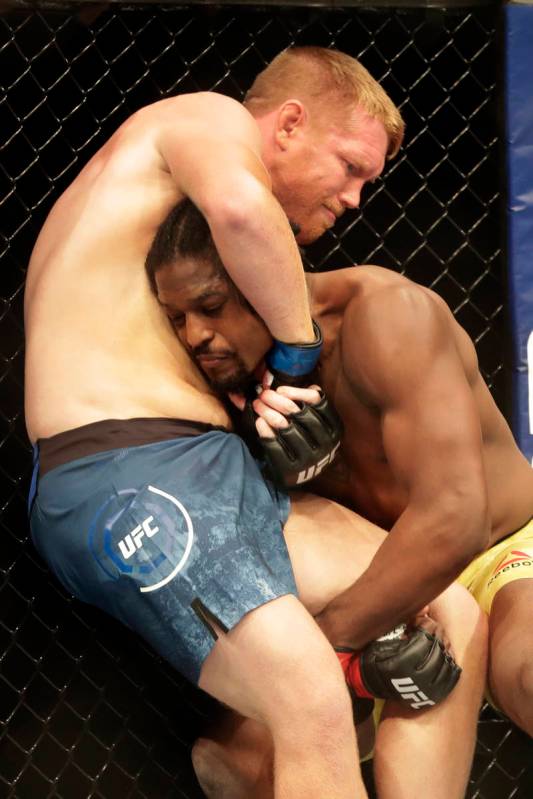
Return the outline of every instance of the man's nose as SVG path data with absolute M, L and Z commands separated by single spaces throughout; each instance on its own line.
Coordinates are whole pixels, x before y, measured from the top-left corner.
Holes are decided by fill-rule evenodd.
M 358 181 L 356 182 L 352 182 L 340 193 L 339 198 L 345 208 L 358 208 L 360 204 L 361 191 L 363 186 L 362 182 Z
M 210 341 L 213 337 L 213 332 L 205 322 L 206 321 L 193 314 L 191 315 L 187 315 L 186 322 L 186 334 L 187 344 L 193 349 Z

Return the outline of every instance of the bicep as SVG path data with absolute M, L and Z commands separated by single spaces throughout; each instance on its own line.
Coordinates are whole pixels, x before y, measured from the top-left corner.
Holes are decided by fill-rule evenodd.
M 473 395 L 458 359 L 442 353 L 435 363 L 427 366 L 426 373 L 405 382 L 401 390 L 391 391 L 384 405 L 381 418 L 383 442 L 386 458 L 396 479 L 407 492 L 412 501 L 434 499 L 446 490 L 458 496 L 474 481 L 482 477 L 482 443 L 479 419 Z
M 215 101 L 208 97 L 203 105 L 197 104 L 191 113 L 178 124 L 173 121 L 163 125 L 160 136 L 160 150 L 164 161 L 180 192 L 189 197 L 205 213 L 215 197 L 218 202 L 231 200 L 238 190 L 244 191 L 257 185 L 270 188 L 269 176 L 261 160 L 261 144 L 256 124 L 245 109 L 237 103 L 226 98 L 217 97 Z
M 455 338 L 448 310 L 441 307 L 428 293 L 412 284 L 404 289 L 385 292 L 366 304 L 362 310 L 355 306 L 350 310 L 352 325 L 345 339 L 345 358 L 352 358 L 354 388 L 362 388 L 368 402 L 375 406 L 380 415 L 385 456 L 395 478 L 411 499 L 449 488 L 451 492 L 461 492 L 461 480 L 471 487 L 482 479 L 482 442 L 479 415 L 464 363 Z

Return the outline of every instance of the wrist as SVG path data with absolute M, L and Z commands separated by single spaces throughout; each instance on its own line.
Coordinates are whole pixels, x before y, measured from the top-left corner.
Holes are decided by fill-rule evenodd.
M 353 612 L 348 611 L 345 615 L 340 609 L 328 606 L 315 616 L 315 620 L 322 631 L 330 643 L 336 648 L 357 651 L 363 648 L 367 641 L 362 639 L 354 630 L 354 625 Z
M 319 325 L 313 321 L 313 337 L 311 341 L 289 343 L 275 339 L 271 350 L 267 353 L 266 360 L 268 368 L 275 373 L 281 373 L 296 378 L 301 377 L 312 372 L 318 361 L 323 343 L 321 331 Z

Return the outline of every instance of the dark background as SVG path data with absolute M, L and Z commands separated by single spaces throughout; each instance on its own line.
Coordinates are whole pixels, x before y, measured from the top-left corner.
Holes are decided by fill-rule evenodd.
M 0 100 L 0 530 L 0 724 L 0 797 L 81 799 L 200 797 L 188 759 L 191 744 L 214 709 L 209 699 L 188 685 L 130 634 L 97 612 L 69 598 L 42 564 L 28 539 L 25 503 L 32 459 L 23 421 L 23 295 L 25 271 L 35 238 L 53 202 L 103 142 L 132 111 L 167 94 L 212 88 L 240 99 L 257 71 L 283 48 L 293 43 L 332 46 L 359 57 L 399 104 L 407 123 L 407 139 L 401 154 L 387 169 L 383 179 L 365 191 L 362 214 L 350 215 L 306 253 L 307 267 L 322 270 L 359 263 L 376 263 L 402 272 L 442 294 L 476 343 L 482 370 L 500 406 L 506 411 L 508 376 L 503 367 L 506 353 L 503 188 L 501 10 L 495 5 L 453 9 L 219 7 L 210 5 L 173 7 L 82 4 L 68 9 L 5 9 L 0 17 L 0 77 L 4 91 Z M 480 719 L 477 753 L 468 797 L 490 799 L 532 798 L 533 785 L 525 769 L 531 758 L 531 741 L 487 707 Z

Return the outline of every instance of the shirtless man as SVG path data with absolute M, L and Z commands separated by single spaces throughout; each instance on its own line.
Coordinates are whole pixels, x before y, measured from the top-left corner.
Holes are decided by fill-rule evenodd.
M 231 433 L 228 414 L 173 333 L 147 282 L 143 261 L 159 223 L 182 197 L 190 197 L 207 218 L 216 246 L 238 286 L 264 320 L 276 341 L 270 363 L 276 366 L 279 352 L 289 361 L 287 371 L 302 378 L 300 356 L 319 349 L 311 323 L 300 256 L 287 219 L 299 227 L 298 242 L 312 242 L 346 210 L 357 206 L 363 185 L 377 177 L 401 144 L 404 123 L 390 99 L 361 66 L 348 56 L 319 48 L 288 50 L 257 78 L 243 105 L 217 94 L 201 93 L 163 100 L 133 114 L 95 155 L 54 206 L 38 238 L 29 267 L 25 297 L 26 349 L 26 421 L 30 440 L 38 445 L 31 500 L 31 529 L 36 546 L 70 592 L 105 609 L 138 632 L 187 677 L 242 714 L 265 721 L 275 741 L 276 796 L 294 798 L 314 796 L 342 799 L 366 796 L 353 753 L 355 741 L 351 707 L 337 656 L 296 594 L 296 585 L 281 530 L 289 509 L 286 496 L 269 489 L 239 438 Z M 361 646 L 408 616 L 391 600 L 359 628 L 359 613 L 348 639 Z M 333 526 L 354 523 L 346 512 L 324 499 L 319 505 Z M 287 524 L 288 531 L 304 523 L 311 536 L 315 522 L 295 507 Z M 485 529 L 480 524 L 464 547 L 463 560 L 481 547 Z
M 333 399 L 345 425 L 340 458 L 310 486 L 315 492 L 335 499 L 390 531 L 367 570 L 349 589 L 332 601 L 318 617 L 334 642 L 344 642 L 343 614 L 378 603 L 383 594 L 374 590 L 383 572 L 398 593 L 398 605 L 411 595 L 429 599 L 440 590 L 442 577 L 455 557 L 454 537 L 469 529 L 470 516 L 476 514 L 480 499 L 489 496 L 490 534 L 486 551 L 465 570 L 460 578 L 490 617 L 490 659 L 489 688 L 498 706 L 529 734 L 533 736 L 533 636 L 527 634 L 533 597 L 533 472 L 516 445 L 479 372 L 473 344 L 439 296 L 388 270 L 370 266 L 307 275 L 313 315 L 320 322 L 325 341 L 317 379 Z M 263 323 L 238 296 L 215 261 L 206 257 L 199 280 L 201 295 L 183 281 L 191 267 L 186 258 L 147 263 L 160 296 L 179 336 L 217 391 L 239 391 L 261 374 L 262 360 L 271 338 Z M 297 410 L 290 397 L 302 396 L 296 389 L 282 388 L 266 407 L 261 398 L 254 401 L 258 432 L 267 438 L 275 427 L 283 438 L 287 415 Z M 324 554 L 315 578 L 320 580 L 328 562 Z M 369 596 L 357 593 L 361 584 Z M 308 557 L 309 574 L 315 568 Z
M 160 228 L 146 259 L 149 279 L 178 336 L 220 393 L 239 390 L 251 381 L 252 388 L 264 367 L 262 361 L 272 339 L 263 323 L 231 285 L 214 248 L 207 225 L 193 204 L 185 201 L 172 211 Z M 411 797 L 430 793 L 433 799 L 460 799 L 464 794 L 470 766 L 484 676 L 483 656 L 471 614 L 475 603 L 459 586 L 453 586 L 430 609 L 445 624 L 463 671 L 459 684 L 443 704 L 416 720 L 396 706 L 385 709 L 386 722 L 380 725 L 376 755 L 376 774 L 380 797 Z M 285 534 L 300 596 L 314 616 L 321 613 L 332 598 L 354 583 L 385 536 L 380 529 L 359 522 L 358 528 L 332 527 L 312 496 L 291 497 L 298 512 L 307 507 L 313 528 L 286 529 Z M 217 744 L 202 739 L 195 747 L 193 757 L 198 777 L 207 795 L 221 799 L 270 796 L 270 774 L 269 735 L 260 725 L 241 720 L 229 720 L 216 730 Z M 313 390 L 282 388 L 274 400 L 285 414 L 297 408 L 285 398 L 292 394 L 316 402 L 319 396 L 309 397 Z M 258 405 L 258 410 L 275 423 L 285 423 L 284 417 L 271 417 L 272 411 Z M 318 308 L 331 335 L 329 313 Z M 292 421 L 290 435 L 303 424 Z M 228 736 L 231 741 L 231 760 L 227 750 Z M 369 535 L 375 549 L 368 550 Z M 236 761 L 239 768 L 230 767 Z
M 488 498 L 490 533 L 485 552 L 475 559 L 458 577 L 489 616 L 490 644 L 488 686 L 495 703 L 522 729 L 533 737 L 533 634 L 528 635 L 533 599 L 533 470 L 518 448 L 512 434 L 480 374 L 474 345 L 438 295 L 390 271 L 368 266 L 308 276 L 313 313 L 324 331 L 324 348 L 319 367 L 319 381 L 333 401 L 346 427 L 339 456 L 330 469 L 308 485 L 314 491 L 344 504 L 390 532 L 368 570 L 354 588 L 334 600 L 318 620 L 333 641 L 343 641 L 343 617 L 364 587 L 368 594 L 382 572 L 403 558 L 395 589 L 407 583 L 426 601 L 440 589 L 442 572 L 454 555 L 453 537 L 465 530 L 480 498 L 471 492 L 472 471 L 475 479 L 483 478 L 480 489 Z M 282 421 L 259 399 L 254 408 L 275 425 Z

